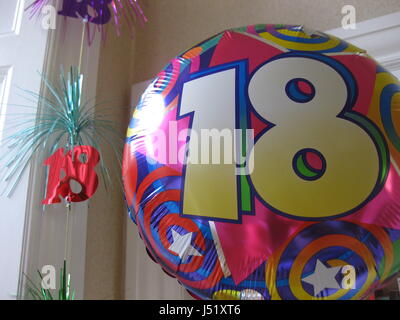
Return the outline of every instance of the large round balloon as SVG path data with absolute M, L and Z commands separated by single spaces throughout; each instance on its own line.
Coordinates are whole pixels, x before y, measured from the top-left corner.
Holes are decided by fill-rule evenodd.
M 309 31 L 301 26 L 279 25 L 253 25 L 223 32 L 193 47 L 171 61 L 145 91 L 135 111 L 128 131 L 124 154 L 123 175 L 127 201 L 130 213 L 151 256 L 169 274 L 173 276 L 194 295 L 206 299 L 363 299 L 382 286 L 400 270 L 400 88 L 398 80 L 359 48 L 324 33 Z

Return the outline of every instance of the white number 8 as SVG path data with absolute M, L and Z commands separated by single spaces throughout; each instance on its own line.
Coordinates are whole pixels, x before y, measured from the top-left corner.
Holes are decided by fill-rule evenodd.
M 378 181 L 380 170 L 378 151 L 371 137 L 357 124 L 338 116 L 344 109 L 348 99 L 348 90 L 342 76 L 333 68 L 326 64 L 316 60 L 299 57 L 292 57 L 284 59 L 277 59 L 262 66 L 255 74 L 249 83 L 249 99 L 260 116 L 276 125 L 259 138 L 252 151 L 254 155 L 254 169 L 251 175 L 251 180 L 257 193 L 269 206 L 288 215 L 307 218 L 320 218 L 338 215 L 348 212 L 360 205 L 370 196 Z M 316 170 L 316 178 L 307 179 L 307 170 L 312 171 L 304 158 L 296 162 L 296 156 L 303 150 L 319 158 L 324 167 Z M 296 85 L 294 78 L 308 87 L 308 95 L 291 96 L 290 89 Z M 306 172 L 302 175 L 299 168 L 295 168 L 297 163 L 303 165 Z

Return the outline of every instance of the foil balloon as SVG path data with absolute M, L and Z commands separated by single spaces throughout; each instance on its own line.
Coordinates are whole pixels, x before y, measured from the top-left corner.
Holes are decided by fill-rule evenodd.
M 398 80 L 370 57 L 365 51 L 325 33 L 312 32 L 301 26 L 281 25 L 254 25 L 225 31 L 189 49 L 170 62 L 145 91 L 134 113 L 128 130 L 124 154 L 123 175 L 126 198 L 130 213 L 151 256 L 169 274 L 173 276 L 196 297 L 208 299 L 364 299 L 386 284 L 400 269 L 400 86 Z
M 98 186 L 98 177 L 95 171 L 95 167 L 98 163 L 100 159 L 98 151 L 94 148 L 90 146 L 78 146 L 67 152 L 62 148 L 58 149 L 55 153 L 46 160 L 44 164 L 49 167 L 46 196 L 42 203 L 46 205 L 60 203 L 62 199 L 67 199 L 68 202 L 82 202 L 92 197 L 96 191 Z M 70 183 L 72 179 L 81 186 L 81 191 L 78 193 L 73 192 Z

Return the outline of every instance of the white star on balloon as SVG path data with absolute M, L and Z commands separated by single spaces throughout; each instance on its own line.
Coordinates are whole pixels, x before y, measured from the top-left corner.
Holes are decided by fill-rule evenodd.
M 342 289 L 335 278 L 338 272 L 342 267 L 340 266 L 329 268 L 324 265 L 320 260 L 317 260 L 316 266 L 313 274 L 310 275 L 301 280 L 312 285 L 314 289 L 314 296 L 316 296 L 322 291 L 327 288 L 334 289 Z
M 171 251 L 179 255 L 180 259 L 184 262 L 188 256 L 202 256 L 202 254 L 195 248 L 191 245 L 192 234 L 194 233 L 190 232 L 183 235 L 180 234 L 174 230 L 172 230 L 173 241 L 169 248 Z

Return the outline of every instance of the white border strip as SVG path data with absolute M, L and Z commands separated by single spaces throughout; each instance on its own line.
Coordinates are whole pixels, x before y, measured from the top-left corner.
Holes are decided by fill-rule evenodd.
M 366 35 L 375 33 L 391 29 L 400 27 L 400 12 L 396 12 L 388 15 L 383 16 L 360 22 L 356 23 L 356 29 L 345 29 L 341 27 L 327 31 L 326 32 L 342 39 L 350 41 Z
M 360 22 L 356 24 L 356 30 L 339 28 L 326 31 L 329 34 L 350 42 L 356 46 L 367 50 L 367 52 L 383 65 L 383 66 L 391 71 L 396 71 L 400 70 L 400 12 L 396 12 L 391 14 Z
M 209 221 L 210 228 L 215 245 L 218 256 L 219 261 L 225 278 L 230 277 L 231 273 L 228 266 L 222 249 L 219 238 L 216 228 L 215 224 L 213 221 Z

